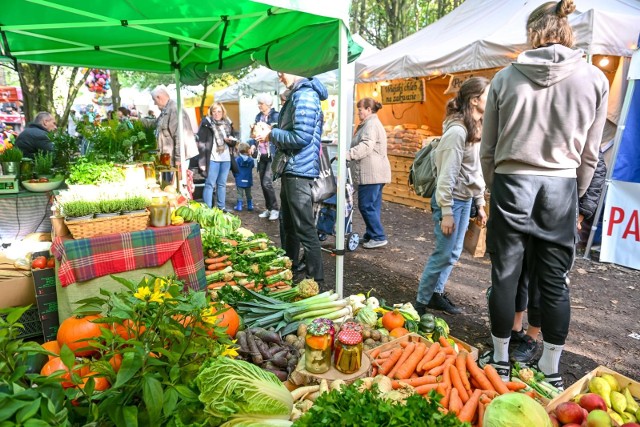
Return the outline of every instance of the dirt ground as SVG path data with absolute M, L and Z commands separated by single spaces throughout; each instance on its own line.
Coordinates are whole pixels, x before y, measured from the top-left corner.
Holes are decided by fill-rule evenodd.
M 572 309 L 570 331 L 561 362 L 561 370 L 566 387 L 599 365 L 604 365 L 636 380 L 640 380 L 640 340 L 629 337 L 631 333 L 640 334 L 640 271 L 614 265 L 585 260 L 579 257 L 570 275 L 571 303 Z M 419 278 L 434 245 L 433 224 L 430 212 L 383 201 L 382 221 L 389 238 L 389 246 L 370 250 L 359 247 L 355 252 L 348 252 L 344 258 L 344 295 L 373 290 L 373 295 L 384 298 L 390 303 L 414 302 Z M 465 251 L 453 271 L 446 289 L 453 301 L 465 311 L 457 316 L 434 311 L 449 323 L 452 335 L 482 350 L 491 346 L 488 311 L 486 301 L 486 290 L 490 284 L 491 265 L 488 257 L 474 258 Z M 256 232 L 265 232 L 278 244 L 280 240 L 278 222 L 258 218 L 258 214 L 264 210 L 264 201 L 257 176 L 252 190 L 256 209 L 252 212 L 239 212 L 244 226 Z M 327 289 L 334 287 L 336 258 L 330 254 L 324 253 L 325 285 Z M 364 224 L 356 207 L 354 214 L 354 232 L 364 233 Z M 230 177 L 227 192 L 227 207 L 235 205 L 235 190 Z M 322 245 L 327 248 L 335 248 L 335 240 L 332 235 Z

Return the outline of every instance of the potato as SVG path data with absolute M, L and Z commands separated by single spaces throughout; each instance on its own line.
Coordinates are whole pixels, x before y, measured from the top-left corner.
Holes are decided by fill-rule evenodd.
M 369 338 L 365 340 L 364 343 L 365 346 L 372 347 L 376 346 L 376 341 L 370 338 Z
M 296 335 L 292 334 L 285 336 L 285 342 L 288 344 L 294 345 L 297 342 L 298 338 Z
M 389 342 L 389 337 L 387 336 L 381 336 L 380 342 L 382 343 L 386 343 Z
M 304 339 L 299 339 L 295 342 L 294 347 L 299 350 L 303 350 L 305 347 L 305 343 Z
M 301 323 L 298 327 L 297 331 L 297 335 L 299 338 L 303 338 L 306 336 L 307 332 L 307 325 L 303 323 Z
M 369 330 L 364 330 L 362 334 L 363 338 L 366 339 L 371 338 L 371 331 Z
M 371 338 L 376 341 L 380 341 L 382 336 L 382 335 L 379 330 L 375 330 L 371 331 Z

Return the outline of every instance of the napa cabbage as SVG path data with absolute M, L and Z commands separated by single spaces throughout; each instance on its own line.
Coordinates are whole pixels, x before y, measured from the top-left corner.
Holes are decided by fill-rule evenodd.
M 222 422 L 236 418 L 255 418 L 264 420 L 271 419 L 289 420 L 293 405 L 293 400 L 291 394 L 275 375 L 247 362 L 230 359 L 226 357 L 213 358 L 203 365 L 195 381 L 200 391 L 199 400 L 204 404 L 206 413 Z M 238 425 L 243 425 L 241 421 Z M 226 425 L 236 425 L 232 423 Z

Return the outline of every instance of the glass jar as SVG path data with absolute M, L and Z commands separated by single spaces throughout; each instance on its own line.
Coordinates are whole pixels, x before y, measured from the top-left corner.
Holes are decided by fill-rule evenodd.
M 150 183 L 155 183 L 156 181 L 156 175 L 155 166 L 153 162 L 143 162 L 142 164 L 144 171 L 146 181 Z
M 307 327 L 307 333 L 305 339 L 305 368 L 309 373 L 320 374 L 327 372 L 331 366 L 331 342 L 328 325 L 319 323 L 312 324 Z
M 312 323 L 325 324 L 329 327 L 329 334 L 331 342 L 331 348 L 333 352 L 334 347 L 334 343 L 336 330 L 334 322 L 332 320 L 325 318 L 319 318 L 313 320 Z
M 363 344 L 362 335 L 356 331 L 350 330 L 341 330 L 338 334 L 334 356 L 334 365 L 337 370 L 345 374 L 351 374 L 360 370 L 362 364 Z
M 171 165 L 171 154 L 169 153 L 162 153 L 160 156 L 160 165 L 167 166 L 165 167 L 170 167 Z
M 150 222 L 153 227 L 164 227 L 170 225 L 170 208 L 167 196 L 152 197 L 151 205 L 149 206 L 150 214 Z
M 33 160 L 29 158 L 24 158 L 21 160 L 20 167 L 20 176 L 24 179 L 31 179 L 33 176 L 34 169 L 33 171 L 34 165 Z

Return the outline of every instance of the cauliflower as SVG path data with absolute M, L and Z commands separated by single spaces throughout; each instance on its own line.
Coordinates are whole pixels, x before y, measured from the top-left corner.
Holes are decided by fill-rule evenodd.
M 353 312 L 353 313 L 357 313 L 360 309 L 365 307 L 365 302 L 366 298 L 365 295 L 361 294 L 356 294 L 358 295 L 350 295 L 347 299 L 347 301 Z
M 528 383 L 534 379 L 534 372 L 531 370 L 527 368 L 519 370 L 519 375 L 520 379 L 526 383 Z
M 377 298 L 375 297 L 368 297 L 365 302 L 366 306 L 374 310 L 380 307 L 380 304 Z

